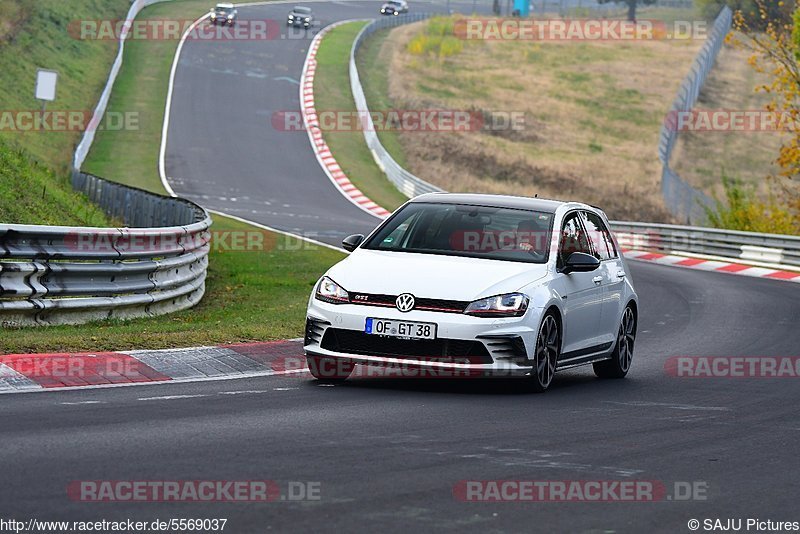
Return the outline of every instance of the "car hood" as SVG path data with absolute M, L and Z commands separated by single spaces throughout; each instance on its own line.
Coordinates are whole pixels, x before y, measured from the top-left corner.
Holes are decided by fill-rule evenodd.
M 544 264 L 538 264 L 453 256 L 358 249 L 347 258 L 330 269 L 327 275 L 349 292 L 396 295 L 409 292 L 417 297 L 466 301 L 516 291 L 528 284 L 546 275 L 548 267 Z

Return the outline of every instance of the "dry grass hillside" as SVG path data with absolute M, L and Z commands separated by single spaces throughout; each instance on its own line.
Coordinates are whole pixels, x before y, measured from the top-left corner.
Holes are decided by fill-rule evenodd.
M 698 41 L 573 42 L 469 41 L 453 53 L 443 56 L 422 52 L 408 44 L 425 31 L 425 22 L 396 29 L 385 38 L 379 53 L 389 65 L 388 91 L 396 108 L 415 109 L 443 108 L 476 110 L 488 116 L 495 112 L 524 112 L 525 126 L 520 130 L 464 132 L 404 132 L 398 135 L 409 170 L 448 190 L 522 194 L 581 200 L 604 207 L 612 218 L 663 221 L 671 220 L 662 203 L 660 192 L 660 168 L 656 151 L 660 124 L 702 42 Z

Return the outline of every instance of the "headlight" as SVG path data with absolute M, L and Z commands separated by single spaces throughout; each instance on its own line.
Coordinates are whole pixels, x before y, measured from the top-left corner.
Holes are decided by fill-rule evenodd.
M 305 22 L 309 22 L 310 20 L 310 18 L 305 18 L 305 20 L 304 18 Z
M 288 14 L 288 19 L 291 20 L 295 17 L 294 16 L 290 14 L 289 16 Z
M 215 20 L 216 18 L 216 14 L 211 14 L 210 18 L 212 19 L 210 20 Z
M 328 277 L 323 277 L 319 283 L 316 290 L 315 297 L 319 300 L 334 304 L 349 303 L 349 293 Z
M 528 297 L 520 293 L 511 293 L 490 297 L 471 302 L 464 311 L 465 314 L 470 315 L 488 317 L 518 317 L 523 315 L 527 309 L 529 301 Z

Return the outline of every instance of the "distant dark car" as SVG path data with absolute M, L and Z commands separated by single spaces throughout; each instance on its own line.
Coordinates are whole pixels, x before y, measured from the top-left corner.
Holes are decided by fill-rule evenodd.
M 312 23 L 314 18 L 311 9 L 307 7 L 295 6 L 288 15 L 287 20 L 287 26 L 290 26 L 308 28 Z
M 211 10 L 210 23 L 214 25 L 226 25 L 233 26 L 235 23 L 238 15 L 238 11 L 232 3 L 219 3 Z
M 398 15 L 409 11 L 408 3 L 404 0 L 390 0 L 382 5 L 380 10 L 381 14 L 386 15 Z

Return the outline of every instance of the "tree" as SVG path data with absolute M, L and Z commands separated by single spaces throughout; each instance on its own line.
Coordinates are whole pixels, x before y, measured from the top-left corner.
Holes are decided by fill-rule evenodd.
M 791 2 L 760 0 L 752 0 L 756 6 L 757 17 L 738 10 L 734 16 L 734 25 L 738 32 L 728 37 L 733 43 L 747 48 L 751 53 L 749 63 L 756 71 L 765 75 L 769 80 L 755 89 L 770 96 L 765 110 L 780 116 L 785 136 L 776 159 L 779 170 L 777 177 L 770 177 L 780 187 L 786 205 L 793 213 L 796 221 L 800 221 L 800 186 L 797 181 L 800 176 L 800 68 L 797 63 L 800 58 L 800 7 L 797 0 Z
M 705 17 L 710 20 L 715 18 L 723 7 L 727 5 L 733 12 L 738 13 L 741 18 L 746 21 L 750 28 L 760 30 L 764 30 L 768 20 L 773 20 L 785 16 L 786 8 L 783 1 L 771 1 L 759 3 L 759 0 L 696 0 L 696 6 L 701 14 Z M 767 14 L 767 19 L 761 19 L 762 11 Z
M 628 8 L 628 12 L 627 17 L 629 21 L 634 22 L 636 21 L 636 11 L 638 5 L 650 5 L 654 4 L 658 0 L 598 0 L 599 3 L 603 4 L 612 2 L 617 3 L 622 3 L 626 4 Z

